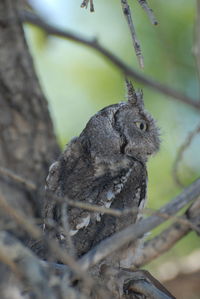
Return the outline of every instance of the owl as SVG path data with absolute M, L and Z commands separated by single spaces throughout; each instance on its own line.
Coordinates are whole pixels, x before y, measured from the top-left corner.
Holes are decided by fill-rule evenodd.
M 145 204 L 147 189 L 147 173 L 146 164 L 149 157 L 158 151 L 160 142 L 158 129 L 152 117 L 144 108 L 142 91 L 135 91 L 131 82 L 127 81 L 127 101 L 105 107 L 93 116 L 89 121 L 79 137 L 74 138 L 68 145 L 57 161 L 51 165 L 47 179 L 47 188 L 60 197 L 66 197 L 74 201 L 80 201 L 102 207 L 122 210 L 134 207 L 135 213 L 125 214 L 118 217 L 98 212 L 93 212 L 78 208 L 72 207 L 68 207 L 68 217 L 70 228 L 70 233 L 76 252 L 77 257 L 80 257 L 104 239 L 134 223 L 141 218 L 141 212 Z M 113 263 L 125 268 L 130 267 L 134 259 L 133 251 L 128 249 L 133 245 L 129 244 L 112 259 Z M 59 203 L 54 206 L 53 217 L 60 224 L 60 214 Z M 62 233 L 57 237 L 61 243 L 65 237 Z

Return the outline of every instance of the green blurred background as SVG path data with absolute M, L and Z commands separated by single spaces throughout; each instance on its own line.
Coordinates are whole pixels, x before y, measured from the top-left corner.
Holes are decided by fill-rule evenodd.
M 199 98 L 199 83 L 195 60 L 193 54 L 196 1 L 192 0 L 160 1 L 153 0 L 149 1 L 159 22 L 159 26 L 153 26 L 145 13 L 136 1 L 130 1 L 134 22 L 143 52 L 145 67 L 143 71 L 139 69 L 133 48 L 129 30 L 122 13 L 120 1 L 94 0 L 95 14 L 80 8 L 81 1 L 65 0 L 32 1 L 32 5 L 45 20 L 63 29 L 68 29 L 86 37 L 96 37 L 98 41 L 128 64 L 144 74 L 176 89 L 194 98 Z M 59 142 L 62 148 L 73 137 L 80 133 L 91 116 L 103 107 L 124 100 L 125 93 L 124 80 L 122 73 L 95 51 L 84 46 L 59 38 L 48 36 L 38 28 L 26 24 L 25 29 L 28 41 L 41 84 L 48 100 L 50 109 Z M 162 143 L 160 152 L 150 160 L 148 167 L 149 177 L 148 206 L 152 208 L 158 208 L 178 194 L 182 189 L 175 184 L 172 175 L 173 163 L 179 147 L 185 139 L 188 133 L 194 129 L 200 119 L 198 113 L 192 108 L 167 97 L 133 81 L 135 87 L 143 87 L 145 106 L 153 115 L 157 119 L 161 132 Z M 199 175 L 200 165 L 200 138 L 196 137 L 189 149 L 185 152 L 184 157 L 179 169 L 179 173 L 182 182 L 186 185 L 191 182 Z M 166 254 L 149 265 L 152 271 L 158 263 L 171 260 L 175 261 L 181 256 L 187 255 L 192 251 L 199 248 L 200 240 L 195 233 L 191 233 Z

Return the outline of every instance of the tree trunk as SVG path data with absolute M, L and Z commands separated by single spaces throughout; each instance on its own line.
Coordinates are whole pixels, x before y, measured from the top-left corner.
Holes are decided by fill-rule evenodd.
M 49 114 L 47 102 L 42 92 L 34 70 L 33 62 L 28 50 L 18 12 L 19 0 L 1 0 L 0 3 L 0 167 L 3 167 L 34 182 L 38 187 L 38 189 L 43 189 L 46 175 L 50 164 L 58 154 L 59 150 L 53 130 L 52 123 Z M 24 188 L 24 185 L 6 176 L 1 169 L 0 174 L 0 196 L 4 198 L 13 207 L 30 218 L 35 216 L 39 217 L 42 205 L 41 198 L 38 194 L 34 194 Z M 13 223 L 9 217 L 5 216 L 5 212 L 0 207 L 0 230 L 5 229 L 23 240 L 27 238 L 20 227 Z M 5 277 L 4 268 L 2 265 L 0 272 L 0 282 Z

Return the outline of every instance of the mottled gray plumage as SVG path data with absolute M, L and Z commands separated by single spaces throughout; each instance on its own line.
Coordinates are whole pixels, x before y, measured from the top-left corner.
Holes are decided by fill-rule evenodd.
M 152 117 L 144 109 L 142 97 L 142 93 L 134 90 L 131 83 L 127 81 L 128 91 L 128 101 L 106 107 L 93 116 L 89 121 L 79 137 L 75 138 L 71 141 L 57 161 L 50 168 L 47 183 L 48 189 L 60 196 L 66 196 L 70 199 L 77 200 L 109 208 L 113 208 L 122 210 L 125 208 L 138 208 L 138 213 L 134 214 L 130 214 L 120 217 L 90 212 L 72 207 L 68 207 L 69 222 L 73 241 L 75 245 L 77 255 L 81 256 L 102 240 L 138 220 L 139 211 L 144 205 L 146 197 L 147 181 L 147 175 L 146 164 L 148 157 L 158 151 L 159 145 L 158 130 Z M 125 249 L 118 258 L 118 261 L 126 261 L 122 265 L 129 266 L 128 252 Z M 60 216 L 58 210 L 53 214 L 58 222 Z

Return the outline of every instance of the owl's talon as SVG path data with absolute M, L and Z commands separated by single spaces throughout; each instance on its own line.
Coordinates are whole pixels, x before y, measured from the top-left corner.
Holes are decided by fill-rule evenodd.
M 135 298 L 142 299 L 175 299 L 175 297 L 157 280 L 147 271 L 143 270 L 138 270 L 128 274 L 129 278 L 125 280 L 125 282 L 123 286 L 124 298 L 129 299 L 137 299 Z
M 146 270 L 140 270 L 132 271 L 123 269 L 119 269 L 110 267 L 103 265 L 101 268 L 101 275 L 103 275 L 108 288 L 113 294 L 114 298 L 133 299 L 175 299 L 175 297 L 157 280 Z

